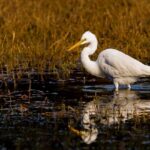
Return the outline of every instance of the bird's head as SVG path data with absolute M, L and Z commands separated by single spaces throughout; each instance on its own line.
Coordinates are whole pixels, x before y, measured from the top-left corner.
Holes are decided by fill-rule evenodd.
M 81 45 L 88 44 L 90 44 L 94 42 L 95 43 L 96 42 L 97 44 L 97 39 L 95 35 L 89 31 L 87 31 L 84 33 L 83 34 L 80 41 L 78 42 L 68 49 L 68 51 L 71 51 L 77 47 Z

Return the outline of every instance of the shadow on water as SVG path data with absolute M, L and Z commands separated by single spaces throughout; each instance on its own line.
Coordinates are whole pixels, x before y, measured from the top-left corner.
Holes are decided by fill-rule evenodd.
M 150 79 L 141 79 L 139 82 L 132 86 L 132 90 L 128 91 L 122 86 L 118 94 L 114 92 L 114 86 L 109 82 L 102 79 L 97 79 L 90 76 L 85 76 L 79 72 L 76 72 L 76 74 L 71 76 L 71 78 L 67 80 L 55 80 L 45 75 L 45 80 L 40 80 L 35 74 L 31 81 L 31 86 L 29 81 L 23 78 L 18 84 L 17 88 L 13 91 L 10 85 L 6 90 L 1 89 L 0 94 L 0 149 L 76 149 L 129 149 L 150 149 Z

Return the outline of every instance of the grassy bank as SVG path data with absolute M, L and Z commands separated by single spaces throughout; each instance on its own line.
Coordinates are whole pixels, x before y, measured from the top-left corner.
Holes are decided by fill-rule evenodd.
M 78 41 L 84 31 L 89 30 L 96 34 L 99 41 L 99 45 L 97 53 L 106 48 L 115 48 L 123 51 L 143 62 L 150 62 L 150 2 L 147 0 L 75 0 L 33 0 L 29 1 L 23 0 L 10 0 L 12 1 L 0 0 L 0 5 L 0 68 L 6 67 L 8 72 L 21 66 L 22 70 L 29 68 L 38 68 L 38 70 L 42 72 L 46 67 L 50 70 L 57 68 L 61 68 L 63 72 L 67 72 L 71 68 L 76 66 L 80 51 L 76 54 L 68 54 L 65 50 L 76 41 Z

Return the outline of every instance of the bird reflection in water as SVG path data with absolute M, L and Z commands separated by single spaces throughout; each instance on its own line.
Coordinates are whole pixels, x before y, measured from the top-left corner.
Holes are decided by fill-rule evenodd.
M 100 97 L 102 98 L 97 98 L 90 102 L 86 104 L 83 110 L 81 123 L 84 130 L 80 130 L 76 129 L 70 125 L 68 126 L 70 130 L 71 131 L 81 137 L 82 139 L 86 144 L 90 144 L 94 142 L 97 138 L 98 134 L 98 126 L 95 122 L 99 122 L 99 123 L 107 126 L 120 123 L 133 118 L 136 116 L 147 114 L 150 114 L 150 100 L 140 100 L 139 96 L 138 96 L 136 91 L 119 90 L 121 91 L 110 98 L 111 99 Z

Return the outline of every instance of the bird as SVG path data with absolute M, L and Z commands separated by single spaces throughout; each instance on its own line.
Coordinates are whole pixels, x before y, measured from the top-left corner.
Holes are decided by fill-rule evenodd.
M 90 55 L 93 55 L 97 49 L 98 45 L 98 41 L 96 35 L 89 31 L 87 31 L 83 33 L 83 34 L 80 41 L 75 44 L 68 49 L 66 50 L 69 52 L 73 51 L 73 50 L 81 45 L 86 45 L 83 49 L 81 53 L 81 62 L 86 71 L 92 75 L 96 76 L 97 77 L 105 78 L 109 80 L 113 81 L 115 87 L 115 91 L 119 91 L 119 85 L 126 85 L 129 90 L 131 89 L 131 84 L 132 84 L 137 81 L 140 77 L 143 77 L 150 76 L 150 66 L 146 65 L 132 57 L 116 49 L 110 48 L 104 50 L 100 52 L 96 60 L 97 61 L 94 61 L 90 59 Z

